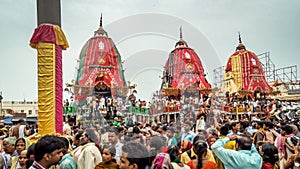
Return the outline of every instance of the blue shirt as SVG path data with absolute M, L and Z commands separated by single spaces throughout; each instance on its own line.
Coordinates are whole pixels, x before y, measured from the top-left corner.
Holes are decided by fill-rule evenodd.
M 184 132 L 182 135 L 181 141 L 186 140 L 187 140 L 192 143 L 193 143 L 193 138 L 194 140 L 195 134 L 191 131 L 187 132 L 189 133 Z
M 74 160 L 72 156 L 69 155 L 71 154 L 65 154 L 62 158 L 59 163 L 59 169 L 77 169 L 77 165 Z
M 212 145 L 212 150 L 219 159 L 223 162 L 225 169 L 261 169 L 262 163 L 262 158 L 258 152 L 257 151 L 254 145 L 252 144 L 251 150 L 238 150 L 238 151 L 226 149 L 225 150 L 224 146 L 229 140 L 230 142 L 229 138 L 225 137 L 227 138 L 219 139 Z

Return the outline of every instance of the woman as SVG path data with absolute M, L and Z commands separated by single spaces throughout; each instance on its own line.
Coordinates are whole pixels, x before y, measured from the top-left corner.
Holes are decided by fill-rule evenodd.
M 192 148 L 192 143 L 187 140 L 184 140 L 181 145 L 181 153 L 183 153 L 188 150 Z
M 278 167 L 278 161 L 279 159 L 278 154 L 278 150 L 274 145 L 269 143 L 266 143 L 261 146 L 259 146 L 259 152 L 263 159 L 262 169 L 274 169 L 275 165 Z
M 15 149 L 18 155 L 13 157 L 12 158 L 12 164 L 11 169 L 14 169 L 21 168 L 21 166 L 19 162 L 19 157 L 22 151 L 27 149 L 30 144 L 29 141 L 24 138 L 20 138 L 16 140 L 15 145 Z
M 211 150 L 211 145 L 215 143 L 217 139 L 217 137 L 212 135 L 208 137 L 207 140 L 208 145 L 210 150 Z
M 23 150 L 23 152 L 22 150 L 19 156 L 19 163 L 20 167 L 17 167 L 17 169 L 26 169 L 26 165 L 27 159 L 28 161 L 26 154 L 27 156 L 27 150 Z M 12 167 L 11 169 L 13 169 Z
M 172 169 L 170 158 L 170 156 L 166 153 L 161 153 L 157 154 L 153 162 L 152 169 Z
M 116 151 L 115 147 L 111 146 L 106 146 L 108 145 L 104 146 L 102 153 L 102 159 L 103 161 L 96 165 L 95 169 L 117 169 L 117 164 L 115 158 Z
M 194 148 L 195 152 L 197 155 L 197 159 L 193 159 L 187 163 L 188 167 L 189 165 L 191 169 L 217 169 L 217 166 L 215 162 L 210 161 L 206 158 L 207 152 L 207 146 L 206 142 L 202 140 L 199 140 L 195 143 Z
M 185 164 L 182 163 L 178 157 L 179 153 L 179 150 L 177 146 L 171 145 L 168 148 L 168 153 L 170 157 L 171 164 L 173 168 L 174 169 L 190 169 L 190 167 Z

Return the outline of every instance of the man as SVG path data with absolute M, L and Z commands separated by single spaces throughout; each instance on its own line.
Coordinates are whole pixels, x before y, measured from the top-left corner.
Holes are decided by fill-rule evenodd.
M 258 129 L 254 135 L 253 138 L 253 142 L 255 145 L 257 149 L 265 139 L 265 131 L 263 127 L 265 122 L 263 121 L 258 121 L 257 124 Z
M 227 126 L 223 126 L 221 127 L 219 133 L 220 131 L 219 139 L 228 138 L 227 136 L 229 131 L 229 130 Z M 230 141 L 228 142 L 224 145 L 224 148 L 227 149 L 235 150 L 235 141 Z M 216 161 L 216 163 L 218 167 L 218 169 L 224 169 L 224 165 L 220 159 L 214 154 L 214 157 Z
M 100 152 L 98 148 L 96 147 L 95 142 L 97 140 L 95 132 L 91 129 L 86 129 L 83 133 L 80 139 L 80 142 L 81 146 L 82 146 L 80 155 L 79 155 L 77 164 L 78 169 L 93 169 L 98 163 L 102 162 L 102 157 Z
M 177 144 L 178 144 L 176 139 L 175 136 L 175 130 L 171 127 L 167 129 L 167 138 L 168 136 L 167 144 L 168 146 L 172 145 L 177 146 Z
M 234 169 L 238 168 L 243 169 L 261 169 L 262 163 L 262 158 L 258 152 L 257 151 L 249 136 L 242 135 L 238 136 L 234 135 L 229 138 L 218 139 L 212 146 L 212 150 L 219 159 L 223 162 L 225 169 Z M 233 150 L 225 149 L 224 146 L 231 140 L 236 140 L 236 142 L 235 146 L 237 151 Z
M 59 137 L 47 135 L 43 137 L 39 139 L 39 140 L 36 144 L 34 150 L 34 160 L 35 160 L 32 165 L 29 169 L 49 169 L 52 165 L 56 165 L 61 159 L 63 155 L 63 146 L 64 144 Z
M 73 158 L 68 152 L 69 146 L 70 144 L 68 139 L 64 137 L 60 137 L 60 138 L 64 144 L 63 151 L 62 151 L 64 155 L 63 156 L 59 163 L 59 169 L 77 169 L 77 165 Z
M 232 122 L 230 125 L 231 132 L 227 135 L 229 137 L 237 134 L 238 135 L 244 134 L 240 132 L 240 122 Z
M 296 145 L 297 145 L 298 141 L 298 139 L 293 132 L 293 127 L 289 125 L 283 125 L 281 128 L 281 135 L 285 137 L 285 145 L 286 159 L 289 159 L 290 157 L 293 153 Z
M 82 131 L 79 131 L 74 135 L 72 141 L 73 139 L 73 145 L 72 149 L 73 147 L 73 153 L 72 151 L 73 155 L 74 160 L 77 164 L 79 156 L 81 152 L 82 146 L 80 144 L 80 139 L 83 133 Z
M 120 142 L 123 142 L 121 143 L 125 142 L 124 139 L 125 135 L 125 131 L 123 127 L 122 126 L 118 126 L 117 129 L 119 134 L 119 138 Z
M 119 161 L 122 153 L 122 148 L 123 144 L 121 143 L 120 142 L 118 138 L 119 138 L 118 135 L 118 131 L 114 129 L 110 129 L 108 132 L 108 140 L 111 146 L 115 147 L 116 151 L 116 153 L 115 158 L 117 162 Z
M 114 127 L 117 127 L 119 125 L 118 118 L 119 117 L 114 117 L 114 119 L 113 123 Z
M 66 124 L 64 124 L 63 129 L 63 133 L 64 135 L 68 135 L 71 136 L 72 132 L 72 127 L 74 123 L 74 119 L 73 118 L 69 118 Z
M 104 145 L 109 143 L 108 138 L 108 134 L 109 133 L 105 132 L 109 130 L 109 127 L 104 128 L 103 126 L 101 129 L 100 127 L 100 145 Z
M 190 122 L 186 121 L 187 122 L 183 123 L 184 132 L 182 133 L 181 142 L 183 142 L 183 140 L 187 140 L 191 142 L 192 143 L 195 136 L 195 135 L 191 130 L 192 124 Z
M 122 148 L 122 155 L 119 162 L 118 163 L 119 169 L 145 169 L 148 164 L 147 161 L 149 161 L 148 158 L 149 156 L 148 151 L 146 147 L 140 143 L 139 143 L 131 141 L 126 143 L 125 143 L 123 147 Z
M 174 136 L 176 139 L 178 143 L 178 145 L 176 146 L 180 147 L 181 143 L 181 139 L 182 135 L 181 130 L 181 126 L 180 125 L 176 125 L 174 131 L 175 129 L 175 136 Z
M 11 166 L 11 164 L 12 160 L 11 162 L 12 157 L 17 155 L 16 151 L 15 150 L 15 146 L 16 138 L 14 137 L 8 137 L 3 140 L 3 148 L 4 152 L 1 153 L 0 160 L 0 168 L 7 169 L 9 169 Z
M 16 126 L 13 126 L 10 130 L 10 136 L 18 138 L 22 138 L 26 136 L 29 136 L 29 132 L 26 129 L 26 125 L 23 123 L 25 123 L 23 119 L 19 119 L 19 120 Z

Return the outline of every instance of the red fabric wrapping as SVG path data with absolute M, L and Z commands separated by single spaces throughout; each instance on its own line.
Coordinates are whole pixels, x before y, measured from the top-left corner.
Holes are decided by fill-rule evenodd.
M 266 80 L 264 71 L 262 66 L 259 60 L 256 55 L 252 52 L 245 50 L 240 50 L 235 52 L 232 56 L 240 55 L 239 56 L 241 61 L 242 75 L 242 89 L 239 90 L 241 90 L 254 91 L 259 88 L 261 89 L 261 92 L 269 92 L 273 90 L 269 85 Z M 231 64 L 231 58 L 230 58 L 227 63 L 226 72 L 228 72 L 227 69 L 229 64 Z
M 172 88 L 183 88 L 185 89 L 192 86 L 197 88 L 200 89 L 204 89 L 209 88 L 212 86 L 207 81 L 204 74 L 204 70 L 200 59 L 196 52 L 192 49 L 188 47 L 184 47 L 180 46 L 175 49 L 171 52 L 167 61 L 165 65 L 166 70 L 171 74 L 172 78 Z
M 55 105 L 55 128 L 57 133 L 62 133 L 63 131 L 63 106 L 62 101 L 63 97 L 62 96 L 63 88 L 62 83 L 63 85 L 62 74 L 62 48 L 66 49 L 68 47 L 68 43 L 62 31 L 58 26 L 50 24 L 41 24 L 36 28 L 32 37 L 30 41 L 30 46 L 34 48 L 37 48 L 37 44 L 40 42 L 44 42 L 51 43 L 55 44 L 55 50 L 56 54 L 55 63 L 55 100 L 56 98 Z
M 35 29 L 34 33 L 30 41 L 31 45 L 31 46 L 35 48 L 32 44 L 38 44 L 38 42 L 45 42 L 52 43 L 56 44 L 55 31 L 54 33 L 53 25 L 49 24 L 43 24 L 41 25 Z
M 55 50 L 56 54 L 56 58 L 55 63 L 56 61 L 55 70 L 55 75 L 56 79 L 55 84 L 56 85 L 55 89 L 56 97 L 56 101 L 55 124 L 56 132 L 58 133 L 62 133 L 63 131 L 63 105 L 62 101 L 63 95 L 62 97 L 63 88 L 62 83 L 63 85 L 62 74 L 62 47 L 57 45 L 56 44 Z
M 110 88 L 117 86 L 124 86 L 126 85 L 122 78 L 122 71 L 118 61 L 118 57 L 119 57 L 113 42 L 111 38 L 103 36 L 96 36 L 98 37 L 93 37 L 89 39 L 89 40 L 83 48 L 81 52 L 80 56 L 84 56 L 83 60 L 84 60 L 83 64 L 80 68 L 82 71 L 82 76 L 78 78 L 76 85 L 81 86 L 94 88 L 93 87 L 102 81 L 105 84 Z M 75 99 L 80 102 L 84 101 L 89 94 L 93 91 L 91 90 L 85 92 L 79 89 L 75 91 Z M 112 91 L 112 95 L 114 95 L 114 91 Z M 79 90 L 81 93 L 79 94 Z

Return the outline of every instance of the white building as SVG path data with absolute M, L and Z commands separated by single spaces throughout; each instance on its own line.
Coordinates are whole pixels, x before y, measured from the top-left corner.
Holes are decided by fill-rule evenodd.
M 23 113 L 21 114 L 25 113 L 26 115 L 26 117 L 37 117 L 38 113 L 38 105 L 37 101 L 2 101 L 2 107 L 0 104 L 2 111 L 1 113 L 0 111 L 0 115 L 6 117 L 6 116 L 10 116 L 14 114 Z

